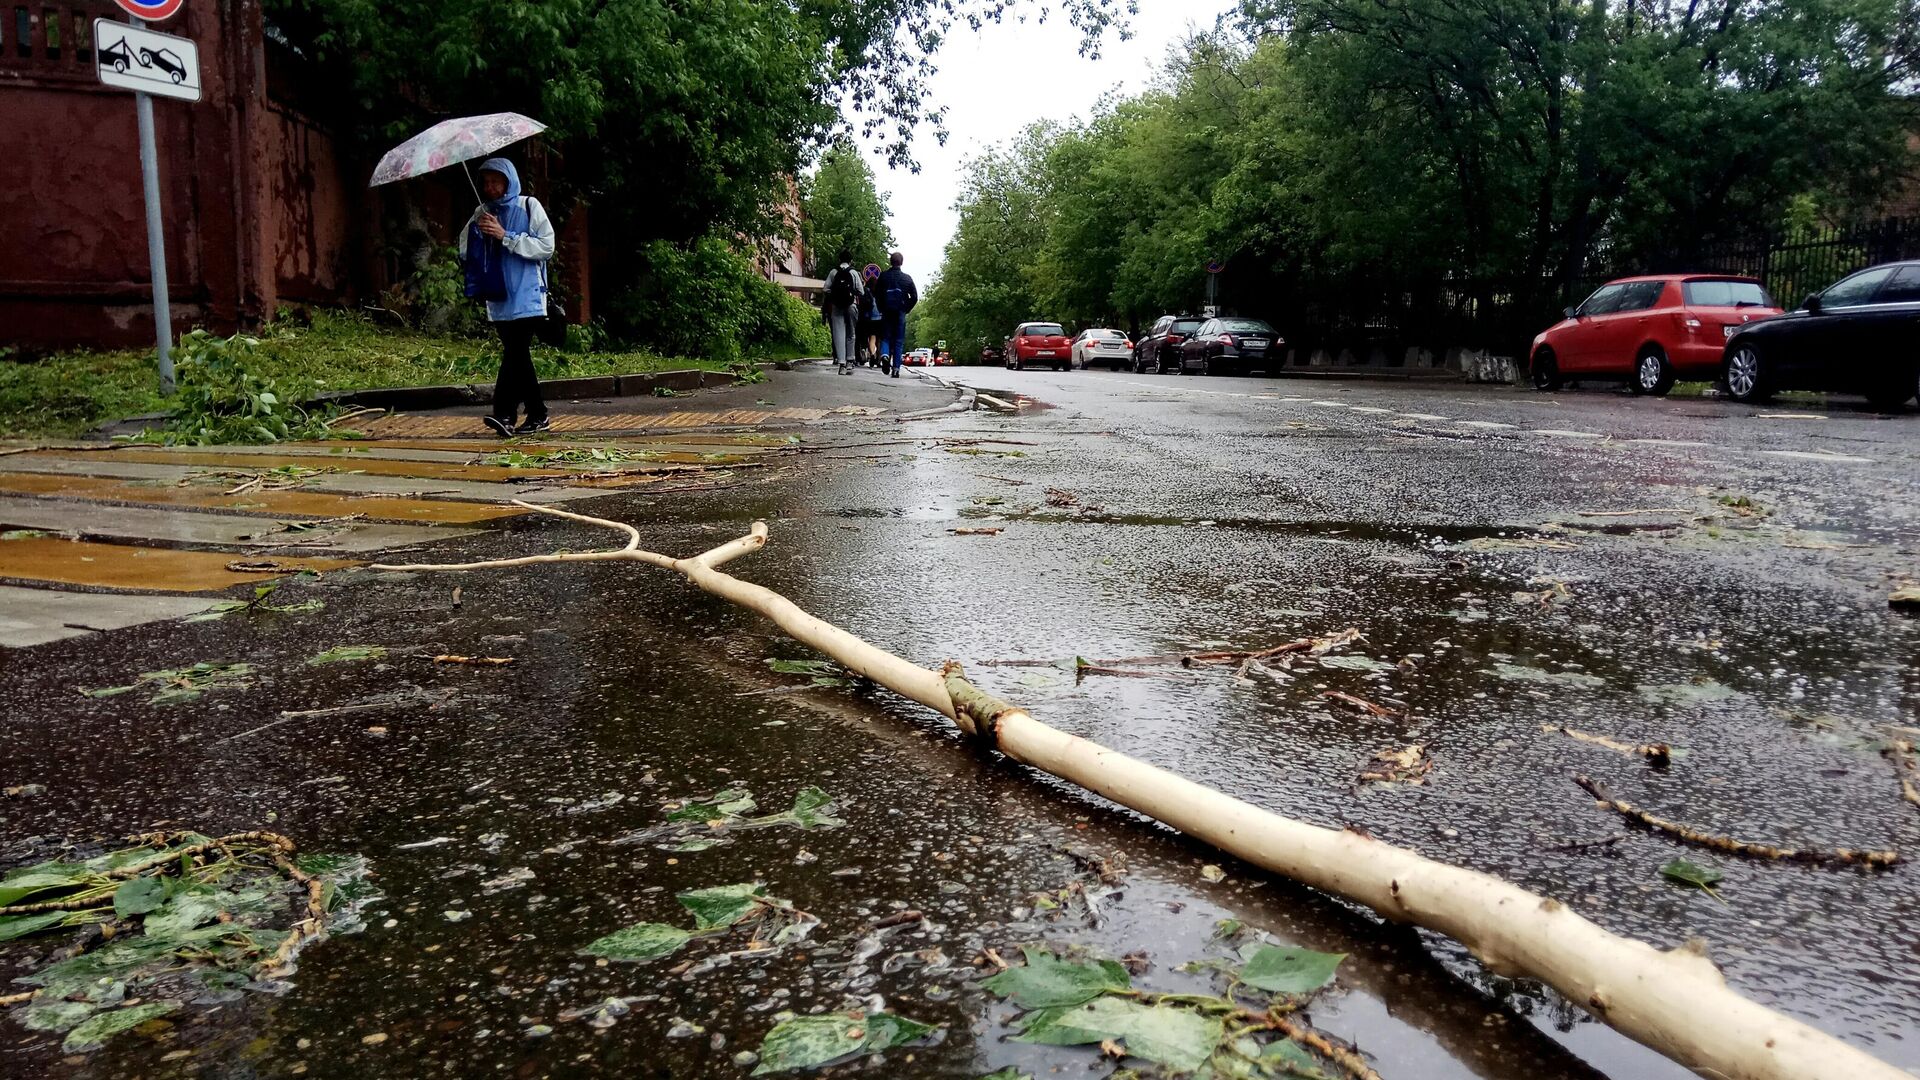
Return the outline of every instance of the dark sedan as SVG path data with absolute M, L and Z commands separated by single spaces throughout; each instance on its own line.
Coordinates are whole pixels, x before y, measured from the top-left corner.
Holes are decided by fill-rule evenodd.
M 1272 373 L 1270 357 L 1278 357 L 1285 345 L 1269 324 L 1261 320 L 1233 317 L 1223 317 L 1205 321 L 1180 347 L 1180 374 L 1245 374 L 1257 368 Z
M 1155 321 L 1148 333 L 1137 340 L 1133 352 L 1133 369 L 1135 373 L 1163 373 L 1170 368 L 1177 369 L 1179 362 L 1179 345 L 1206 320 L 1195 316 L 1165 315 Z
M 1863 393 L 1876 408 L 1896 409 L 1920 392 L 1920 261 L 1880 265 L 1857 273 L 1808 298 L 1798 310 L 1743 326 L 1731 335 L 1723 352 L 1722 375 L 1729 396 L 1741 402 L 1761 402 L 1782 389 Z

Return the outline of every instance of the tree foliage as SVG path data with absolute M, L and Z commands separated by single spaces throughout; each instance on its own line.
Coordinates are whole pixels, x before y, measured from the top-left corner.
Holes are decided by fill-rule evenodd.
M 815 173 L 802 183 L 803 240 L 810 271 L 821 277 L 842 249 L 851 252 L 857 267 L 872 262 L 884 266 L 892 243 L 886 200 L 877 190 L 872 172 L 851 142 L 840 140 L 831 145 L 822 155 Z
M 269 36 L 318 67 L 321 80 L 337 88 L 341 128 L 365 150 L 381 150 L 447 116 L 513 110 L 548 123 L 547 139 L 563 159 L 564 190 L 540 193 L 558 210 L 582 196 L 591 206 L 596 249 L 640 253 L 663 240 L 697 263 L 711 261 L 699 246 L 710 237 L 738 247 L 740 237 L 773 235 L 801 164 L 836 132 L 844 132 L 843 102 L 867 133 L 887 135 L 890 161 L 910 166 L 912 133 L 940 116 L 925 90 L 935 51 L 953 27 L 998 19 L 1017 5 L 1039 6 L 1047 0 L 381 0 L 264 0 Z M 594 287 L 603 296 L 630 294 L 664 272 L 654 259 L 625 257 L 599 261 Z M 1050 0 L 1097 44 L 1124 0 Z M 658 328 L 629 322 L 619 328 L 646 338 Z
M 1812 205 L 1829 221 L 1869 212 L 1913 158 L 1906 147 L 1909 19 L 1901 0 L 1725 0 L 1651 5 L 1642 0 L 1246 0 L 1236 24 L 1174 48 L 1163 84 L 1135 97 L 1106 102 L 1085 122 L 1032 133 L 973 162 L 959 205 L 961 223 L 928 304 L 949 338 L 998 342 L 1020 318 L 1138 327 L 1162 312 L 1196 310 L 1204 298 L 1206 262 L 1220 259 L 1222 307 L 1358 340 L 1392 331 L 1483 336 L 1449 343 L 1510 345 L 1598 273 L 1693 268 L 1718 245 L 1759 237 Z

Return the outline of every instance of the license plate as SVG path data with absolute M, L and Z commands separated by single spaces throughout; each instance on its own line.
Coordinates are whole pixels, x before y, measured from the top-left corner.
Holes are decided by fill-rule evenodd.
M 1248 339 L 1243 342 L 1244 347 L 1258 349 L 1264 349 L 1268 343 L 1262 339 Z
M 1056 355 L 1054 350 L 1038 350 L 1035 356 L 1051 357 Z

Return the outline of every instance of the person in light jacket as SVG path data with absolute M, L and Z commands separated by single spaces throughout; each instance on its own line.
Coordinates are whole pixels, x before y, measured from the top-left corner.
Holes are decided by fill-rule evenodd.
M 506 298 L 486 301 L 488 317 L 500 334 L 503 350 L 491 413 L 483 420 L 503 437 L 545 431 L 551 426 L 531 357 L 531 346 L 537 327 L 547 318 L 547 264 L 555 249 L 555 231 L 539 200 L 523 195 L 516 169 L 510 160 L 497 156 L 481 163 L 478 179 L 484 201 L 476 209 L 460 236 L 459 249 L 463 261 L 474 244 L 497 244 L 502 251 Z M 515 419 L 523 403 L 526 417 L 516 428 Z

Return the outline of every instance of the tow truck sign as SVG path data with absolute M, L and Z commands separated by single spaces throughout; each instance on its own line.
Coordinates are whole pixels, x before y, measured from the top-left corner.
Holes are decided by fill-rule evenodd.
M 197 46 L 189 39 L 157 32 L 102 17 L 93 22 L 97 74 L 100 82 L 109 86 L 191 101 L 200 101 L 202 91 Z

